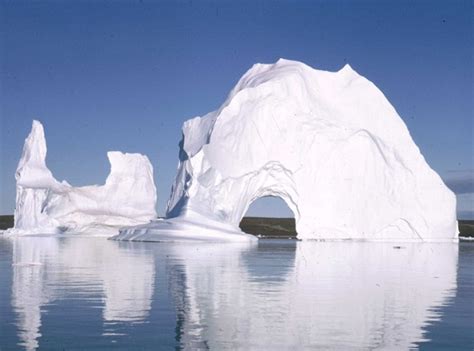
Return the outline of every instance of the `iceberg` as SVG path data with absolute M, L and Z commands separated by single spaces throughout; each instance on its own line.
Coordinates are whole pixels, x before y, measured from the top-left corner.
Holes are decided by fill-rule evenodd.
M 341 240 L 349 239 L 395 241 L 458 241 L 455 196 L 446 186 L 436 172 L 429 167 L 403 121 L 381 91 L 372 82 L 356 73 L 348 64 L 336 73 L 314 69 L 300 62 L 281 59 L 274 64 L 256 64 L 243 75 L 220 108 L 202 117 L 196 117 L 185 122 L 182 129 L 183 136 L 180 145 L 178 171 L 167 206 L 167 218 L 134 228 L 122 229 L 116 239 L 156 241 L 169 240 L 252 240 L 240 231 L 238 225 L 252 202 L 261 197 L 272 196 L 282 198 L 294 214 L 298 239 Z
M 6 235 L 25 234 L 33 234 L 75 232 L 108 235 L 116 234 L 121 227 L 136 225 L 148 222 L 156 217 L 156 190 L 153 178 L 153 168 L 148 158 L 140 154 L 121 153 L 116 151 L 108 152 L 108 157 L 111 169 L 104 185 L 97 185 L 78 187 L 73 187 L 65 181 L 58 182 L 46 165 L 46 157 L 47 149 L 43 126 L 39 121 L 33 121 L 31 132 L 25 141 L 22 156 L 19 162 L 15 176 L 17 189 L 14 221 L 14 228 L 6 231 Z

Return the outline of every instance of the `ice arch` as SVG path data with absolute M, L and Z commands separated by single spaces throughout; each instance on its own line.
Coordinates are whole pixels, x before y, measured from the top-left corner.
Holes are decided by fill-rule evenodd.
M 171 226 L 176 233 L 182 223 L 194 223 L 194 239 L 198 239 L 202 228 L 214 228 L 221 231 L 239 233 L 238 223 L 253 199 L 268 195 L 279 196 L 285 201 L 295 214 L 297 232 L 300 239 L 340 239 L 431 241 L 457 241 L 456 201 L 455 196 L 425 161 L 403 121 L 379 89 L 347 65 L 337 72 L 319 71 L 297 61 L 280 60 L 274 64 L 256 64 L 241 78 L 219 109 L 204 116 L 191 119 L 184 123 L 177 176 L 168 203 L 166 221 L 123 231 L 119 239 L 161 240 Z M 217 232 L 216 237 L 230 239 Z M 249 239 L 242 236 L 234 236 L 233 239 Z
M 244 180 L 245 183 L 242 187 L 243 191 L 239 195 L 234 206 L 229 207 L 229 211 L 225 213 L 224 218 L 229 220 L 234 225 L 238 225 L 248 210 L 251 204 L 261 198 L 268 197 L 275 197 L 281 199 L 289 208 L 293 214 L 296 220 L 299 219 L 299 213 L 297 205 L 297 194 L 293 178 L 289 173 L 284 171 L 283 167 L 279 164 L 275 163 L 271 163 L 258 173 Z
M 297 235 L 295 225 L 295 219 L 294 214 L 287 204 L 282 198 L 274 196 L 264 196 L 253 201 L 250 205 L 239 223 L 239 227 L 243 232 L 255 235 L 260 238 L 271 238 L 276 237 L 291 238 Z

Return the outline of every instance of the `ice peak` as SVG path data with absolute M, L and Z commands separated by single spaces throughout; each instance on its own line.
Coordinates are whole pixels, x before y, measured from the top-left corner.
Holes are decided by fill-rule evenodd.
M 33 120 L 31 130 L 28 136 L 25 140 L 22 155 L 18 164 L 15 176 L 18 185 L 25 186 L 30 186 L 34 184 L 39 187 L 55 186 L 58 184 L 49 170 L 46 165 L 46 159 L 47 149 L 45 136 L 43 126 L 38 120 Z
M 347 78 L 349 79 L 359 77 L 359 75 L 347 62 L 337 73 L 337 74 Z
M 121 179 L 128 177 L 138 182 L 144 178 L 149 185 L 154 187 L 153 180 L 153 168 L 147 156 L 137 153 L 123 153 L 119 151 L 109 151 L 107 154 L 111 168 L 109 176 L 106 182 L 108 184 L 113 177 L 118 177 Z M 157 192 L 154 188 L 152 192 Z
M 43 126 L 38 120 L 33 120 L 32 125 L 31 131 L 26 139 L 24 144 L 22 156 L 18 165 L 17 172 L 24 168 L 26 164 L 33 165 L 37 167 L 45 166 L 45 161 L 46 157 L 47 149 Z
M 347 63 L 342 67 L 344 68 L 341 68 L 339 72 L 344 72 L 349 71 L 347 72 L 352 72 L 354 71 L 352 67 L 351 67 L 349 63 Z
M 39 128 L 41 128 L 41 131 L 42 129 L 44 133 L 43 127 L 42 123 L 38 120 L 34 119 L 32 122 L 32 130 Z

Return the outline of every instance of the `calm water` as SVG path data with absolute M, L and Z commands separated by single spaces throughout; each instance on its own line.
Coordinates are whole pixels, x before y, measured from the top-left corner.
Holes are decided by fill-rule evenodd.
M 398 244 L 364 243 L 309 243 L 261 240 L 258 245 L 210 244 L 120 243 L 98 238 L 25 237 L 12 240 L 0 239 L 0 350 L 21 349 L 67 350 L 74 349 L 202 349 L 221 350 L 232 349 L 281 350 L 322 349 L 391 349 L 400 350 L 412 348 L 461 350 L 474 348 L 474 244 Z

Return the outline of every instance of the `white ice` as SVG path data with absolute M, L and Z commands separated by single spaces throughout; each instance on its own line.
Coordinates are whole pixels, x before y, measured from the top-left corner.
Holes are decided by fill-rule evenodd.
M 17 184 L 17 189 L 14 228 L 6 231 L 6 235 L 12 235 L 75 232 L 109 235 L 116 234 L 121 227 L 142 224 L 156 218 L 156 190 L 153 178 L 153 169 L 150 162 L 146 156 L 139 154 L 131 154 L 114 151 L 107 154 L 111 167 L 110 173 L 107 178 L 105 184 L 100 186 L 96 185 L 79 187 L 74 187 L 65 182 L 58 182 L 46 165 L 46 156 L 47 150 L 43 127 L 39 121 L 33 121 L 32 130 L 25 142 L 22 155 L 15 176 Z
M 458 241 L 455 196 L 426 162 L 403 121 L 381 91 L 371 82 L 357 73 L 348 65 L 337 72 L 328 72 L 314 69 L 300 62 L 280 59 L 276 64 L 256 64 L 242 77 L 219 109 L 204 116 L 191 119 L 184 123 L 177 175 L 167 206 L 167 219 L 138 227 L 124 229 L 116 238 L 121 240 L 173 241 L 186 240 L 253 240 L 239 230 L 238 224 L 252 202 L 264 196 L 273 196 L 282 198 L 294 214 L 298 239 L 352 239 L 394 241 Z

